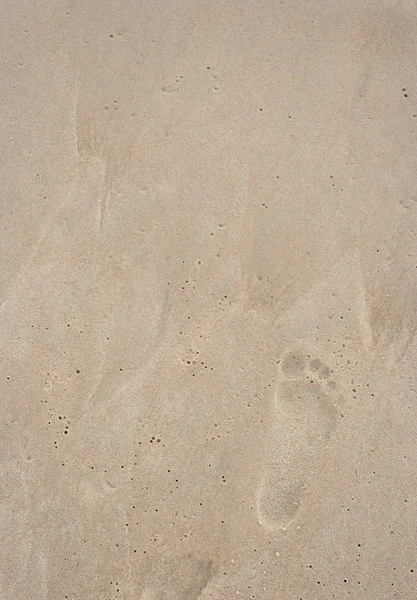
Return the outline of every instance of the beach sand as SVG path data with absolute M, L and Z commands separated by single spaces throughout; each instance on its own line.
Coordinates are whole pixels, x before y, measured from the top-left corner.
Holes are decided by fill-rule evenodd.
M 417 277 L 417 8 L 413 0 L 215 1 L 200 0 L 4 2 L 2 6 L 2 155 L 0 308 L 1 316 L 1 520 L 0 600 L 384 600 L 417 598 L 417 383 L 416 379 Z

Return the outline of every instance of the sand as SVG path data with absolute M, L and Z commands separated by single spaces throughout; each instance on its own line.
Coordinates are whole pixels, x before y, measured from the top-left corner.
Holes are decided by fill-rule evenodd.
M 0 308 L 1 316 L 1 520 L 0 600 L 354 600 L 417 599 L 417 383 L 415 379 L 417 310 L 417 5 L 411 0 L 217 1 L 199 0 L 2 2 L 2 156 Z

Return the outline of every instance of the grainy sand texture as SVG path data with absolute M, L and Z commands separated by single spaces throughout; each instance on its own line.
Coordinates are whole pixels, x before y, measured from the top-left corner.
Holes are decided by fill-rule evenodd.
M 1 105 L 0 434 L 0 600 L 417 600 L 417 4 L 412 0 L 3 0 L 0 38 L 2 65 Z

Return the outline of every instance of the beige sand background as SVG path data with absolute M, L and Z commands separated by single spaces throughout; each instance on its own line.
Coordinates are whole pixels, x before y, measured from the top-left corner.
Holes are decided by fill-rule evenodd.
M 417 598 L 417 384 L 416 380 L 417 236 L 417 6 L 413 0 L 286 0 L 2 1 L 1 310 L 1 539 L 0 596 L 2 600 L 324 600 Z

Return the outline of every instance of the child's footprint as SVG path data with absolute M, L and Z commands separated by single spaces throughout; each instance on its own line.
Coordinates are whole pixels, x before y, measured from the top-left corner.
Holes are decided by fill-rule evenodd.
M 269 529 L 286 528 L 295 518 L 307 490 L 319 468 L 322 455 L 336 424 L 337 410 L 329 389 L 335 383 L 328 380 L 331 374 L 330 370 L 320 359 L 311 359 L 301 352 L 295 351 L 284 355 L 280 363 L 281 377 L 275 391 L 275 400 L 276 418 L 271 443 L 271 453 L 264 477 L 257 494 L 257 510 L 259 522 Z

